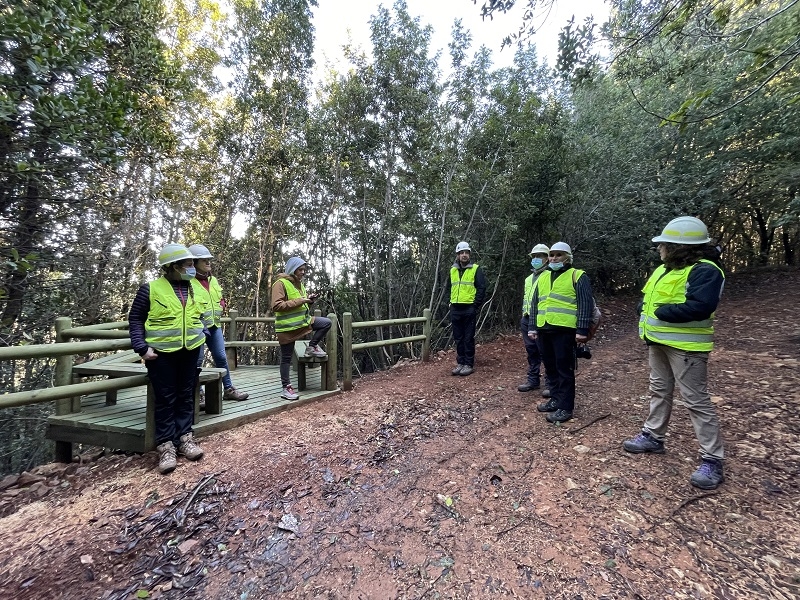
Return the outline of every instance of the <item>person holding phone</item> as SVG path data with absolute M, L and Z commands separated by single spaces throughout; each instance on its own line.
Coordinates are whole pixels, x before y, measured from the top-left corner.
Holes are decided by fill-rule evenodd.
M 275 328 L 281 352 L 280 373 L 282 388 L 281 397 L 289 401 L 297 400 L 299 396 L 291 384 L 290 377 L 291 360 L 294 349 L 294 343 L 311 333 L 312 336 L 306 349 L 306 356 L 327 357 L 326 352 L 318 345 L 332 327 L 331 319 L 323 317 L 316 317 L 311 314 L 310 307 L 316 301 L 318 294 L 307 294 L 303 281 L 309 266 L 302 258 L 295 256 L 286 261 L 284 272 L 279 274 L 272 288 L 272 309 L 276 317 Z

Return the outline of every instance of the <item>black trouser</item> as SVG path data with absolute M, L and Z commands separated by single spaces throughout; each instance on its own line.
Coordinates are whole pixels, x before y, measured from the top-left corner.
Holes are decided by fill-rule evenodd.
M 451 306 L 451 314 L 452 334 L 456 347 L 458 364 L 474 367 L 475 345 L 475 336 L 477 316 L 474 305 L 454 305 Z
M 559 329 L 538 329 L 538 340 L 550 387 L 551 398 L 556 402 L 556 407 L 570 412 L 574 411 L 575 393 L 575 371 L 576 363 L 575 350 L 576 346 L 574 329 L 563 328 Z
M 524 314 L 519 325 L 527 355 L 528 368 L 527 373 L 527 382 L 538 386 L 540 380 L 540 370 L 542 359 L 540 350 L 538 340 L 531 340 L 528 335 L 529 327 L 529 316 Z
M 285 387 L 290 384 L 290 378 L 291 360 L 293 355 L 295 342 L 280 345 L 281 357 L 279 369 L 282 386 Z M 311 325 L 312 329 L 312 336 L 309 342 L 310 346 L 317 346 L 322 339 L 326 336 L 332 325 L 332 321 L 325 317 L 315 317 Z
M 190 350 L 184 349 L 173 352 L 158 352 L 158 357 L 145 363 L 155 399 L 155 437 L 157 446 L 171 440 L 177 447 L 180 443 L 180 437 L 192 431 L 194 412 L 194 393 L 198 376 L 197 362 L 201 347 Z

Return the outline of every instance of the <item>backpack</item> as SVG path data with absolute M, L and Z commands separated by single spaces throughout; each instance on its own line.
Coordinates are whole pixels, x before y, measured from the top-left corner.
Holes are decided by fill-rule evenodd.
M 595 336 L 598 330 L 602 320 L 602 313 L 598 306 L 593 296 L 592 298 L 593 307 L 592 310 L 592 316 L 588 331 L 587 340 L 588 341 L 592 340 Z M 573 268 L 572 279 L 574 288 L 576 284 L 576 272 Z

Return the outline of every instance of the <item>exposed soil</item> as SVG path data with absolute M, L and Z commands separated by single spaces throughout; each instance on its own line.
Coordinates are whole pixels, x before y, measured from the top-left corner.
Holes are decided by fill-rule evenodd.
M 698 463 L 697 445 L 685 410 L 676 405 L 665 455 L 629 455 L 622 450 L 621 441 L 637 432 L 647 412 L 646 348 L 636 338 L 635 298 L 603 300 L 605 320 L 591 360 L 580 360 L 576 420 L 553 427 L 534 409 L 540 395 L 515 391 L 525 372 L 524 349 L 516 333 L 478 346 L 475 375 L 452 377 L 453 353 L 440 353 L 431 364 L 412 363 L 361 379 L 355 390 L 201 440 L 206 456 L 198 463 L 182 462 L 170 477 L 155 472 L 155 456 L 113 455 L 70 468 L 47 467 L 20 480 L 7 479 L 0 506 L 0 598 L 496 598 L 800 598 L 800 392 L 800 340 L 793 291 L 800 287 L 800 272 L 791 270 L 730 277 L 717 319 L 718 343 L 710 363 L 710 389 L 722 421 L 727 453 L 726 482 L 713 493 L 691 488 L 688 478 Z

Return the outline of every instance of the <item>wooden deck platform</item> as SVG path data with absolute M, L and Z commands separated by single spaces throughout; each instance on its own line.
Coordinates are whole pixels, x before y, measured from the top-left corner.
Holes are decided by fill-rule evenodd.
M 144 452 L 150 449 L 145 447 L 146 406 L 146 386 L 118 391 L 116 405 L 106 405 L 106 393 L 82 397 L 82 412 L 55 416 L 48 418 L 47 438 L 59 441 L 77 443 L 136 452 Z M 278 366 L 241 366 L 231 373 L 236 388 L 249 394 L 249 398 L 244 401 L 224 401 L 222 414 L 210 414 L 200 413 L 194 426 L 194 433 L 198 437 L 233 428 L 277 412 L 340 393 L 341 389 L 323 390 L 321 384 L 321 368 L 308 365 L 305 371 L 306 389 L 299 392 L 300 400 L 290 402 L 280 398 L 281 388 Z M 297 371 L 292 371 L 293 384 L 297 382 Z

